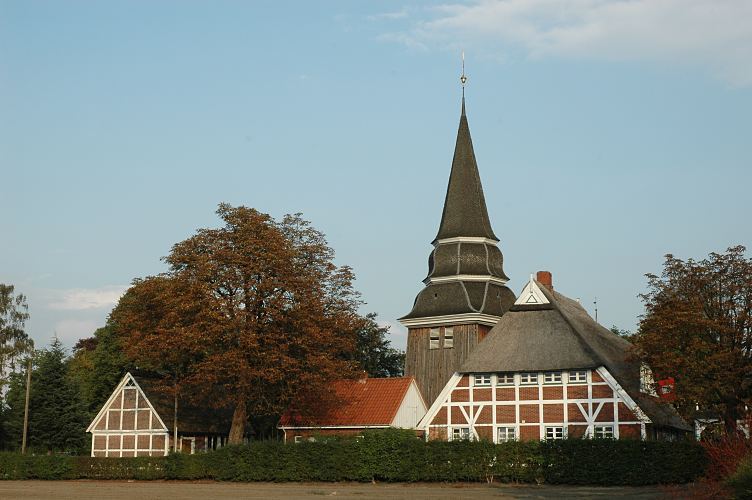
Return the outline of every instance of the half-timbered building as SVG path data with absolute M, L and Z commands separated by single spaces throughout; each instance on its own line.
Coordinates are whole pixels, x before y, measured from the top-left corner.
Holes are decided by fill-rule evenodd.
M 152 381 L 146 378 L 138 379 L 128 372 L 121 380 L 87 429 L 92 435 L 91 457 L 165 456 L 173 449 L 190 454 L 217 448 L 227 443 L 232 413 L 228 410 L 216 410 L 179 401 L 177 434 L 175 430 L 175 402 L 172 396 L 153 389 Z
M 513 305 L 448 381 L 420 424 L 428 439 L 452 440 L 461 439 L 483 439 L 495 442 L 589 437 L 600 438 L 672 438 L 691 430 L 670 404 L 661 401 L 655 392 L 648 368 L 630 359 L 629 342 L 595 322 L 579 303 L 553 290 L 550 273 L 540 272 L 536 279 L 531 278 Z

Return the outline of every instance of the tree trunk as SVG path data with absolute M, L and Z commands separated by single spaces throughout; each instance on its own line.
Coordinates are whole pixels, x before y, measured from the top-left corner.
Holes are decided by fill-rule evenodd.
M 727 407 L 723 414 L 723 421 L 724 425 L 727 435 L 732 436 L 736 435 L 740 432 L 738 428 L 737 421 L 737 415 L 735 410 L 728 404 Z
M 177 384 L 175 384 L 174 393 L 174 417 L 173 421 L 174 425 L 173 448 L 173 452 L 177 453 L 179 449 L 178 448 L 178 391 Z
M 242 444 L 244 436 L 247 417 L 246 403 L 245 398 L 241 398 L 238 402 L 233 414 L 233 417 L 228 442 L 230 445 L 237 444 Z

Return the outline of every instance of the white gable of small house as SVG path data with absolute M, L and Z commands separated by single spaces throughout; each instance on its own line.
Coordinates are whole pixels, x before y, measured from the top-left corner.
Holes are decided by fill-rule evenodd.
M 132 375 L 128 372 L 123 378 L 88 428 L 86 432 L 121 431 L 168 431 L 166 426 Z
M 168 429 L 133 376 L 127 372 L 87 429 L 92 435 L 91 456 L 104 457 L 162 456 L 168 453 L 169 446 Z
M 427 412 L 427 407 L 414 379 L 412 380 L 398 409 L 394 419 L 391 424 L 392 427 L 409 429 L 413 429 L 417 428 L 418 424 Z
M 530 279 L 521 293 L 515 302 L 515 305 L 537 305 L 548 304 L 550 303 L 538 286 L 531 275 Z

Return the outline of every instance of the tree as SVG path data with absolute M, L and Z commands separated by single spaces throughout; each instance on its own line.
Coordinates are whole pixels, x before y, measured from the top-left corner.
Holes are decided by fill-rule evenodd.
M 201 229 L 192 237 L 175 245 L 165 260 L 170 267 L 167 273 L 135 281 L 109 317 L 130 359 L 139 364 L 167 374 L 163 379 L 163 386 L 181 384 L 192 398 L 209 402 L 216 407 L 232 407 L 234 412 L 230 434 L 230 443 L 242 442 L 248 414 L 259 415 L 280 414 L 293 398 L 304 395 L 312 402 L 327 380 L 354 375 L 357 364 L 351 361 L 355 344 L 354 333 L 357 320 L 358 296 L 352 286 L 353 276 L 349 267 L 338 267 L 333 263 L 334 253 L 323 236 L 298 214 L 285 216 L 280 222 L 254 209 L 221 204 L 217 212 L 225 225 L 216 229 Z
M 8 380 L 9 371 L 14 371 L 19 358 L 33 349 L 33 343 L 24 330 L 25 322 L 29 319 L 28 308 L 25 295 L 19 294 L 14 294 L 14 286 L 0 283 L 0 392 Z
M 112 391 L 127 371 L 133 368 L 124 354 L 123 349 L 115 332 L 113 325 L 109 324 L 96 330 L 93 336 L 79 340 L 74 347 L 72 356 L 68 359 L 69 374 L 71 378 L 78 386 L 89 416 L 93 418 L 110 395 Z
M 402 376 L 404 372 L 404 352 L 392 348 L 390 341 L 386 336 L 389 332 L 389 326 L 380 326 L 376 321 L 377 314 L 369 313 L 358 322 L 356 333 L 356 344 L 355 359 L 369 376 L 376 377 L 389 377 Z
M 60 451 L 80 452 L 86 441 L 85 431 L 88 421 L 85 408 L 76 385 L 69 376 L 65 350 L 58 339 L 54 339 L 49 348 L 39 352 L 35 355 L 30 398 L 29 429 L 28 439 L 30 448 L 49 452 Z M 21 374 L 17 374 L 12 378 L 7 398 L 8 406 L 8 434 L 13 437 L 14 447 L 20 443 L 24 407 L 25 377 Z
M 701 261 L 691 259 L 684 261 L 669 254 L 666 258 L 661 276 L 648 274 L 648 292 L 641 296 L 646 309 L 634 341 L 640 355 L 652 368 L 658 378 L 671 376 L 675 378 L 675 391 L 679 408 L 686 414 L 690 414 L 696 404 L 722 415 L 727 431 L 734 432 L 743 407 L 752 398 L 752 259 L 744 258 L 745 246 L 735 246 L 721 254 L 713 253 Z
M 616 325 L 612 325 L 610 329 L 611 332 L 629 341 L 632 341 L 633 337 L 634 334 L 630 331 L 625 329 L 621 329 L 617 326 Z

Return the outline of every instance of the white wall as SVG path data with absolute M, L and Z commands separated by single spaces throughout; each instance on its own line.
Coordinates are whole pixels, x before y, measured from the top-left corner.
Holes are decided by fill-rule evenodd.
M 427 411 L 426 406 L 422 398 L 414 380 L 410 385 L 391 425 L 398 428 L 407 428 L 412 429 L 416 428 L 418 423 L 423 417 Z

